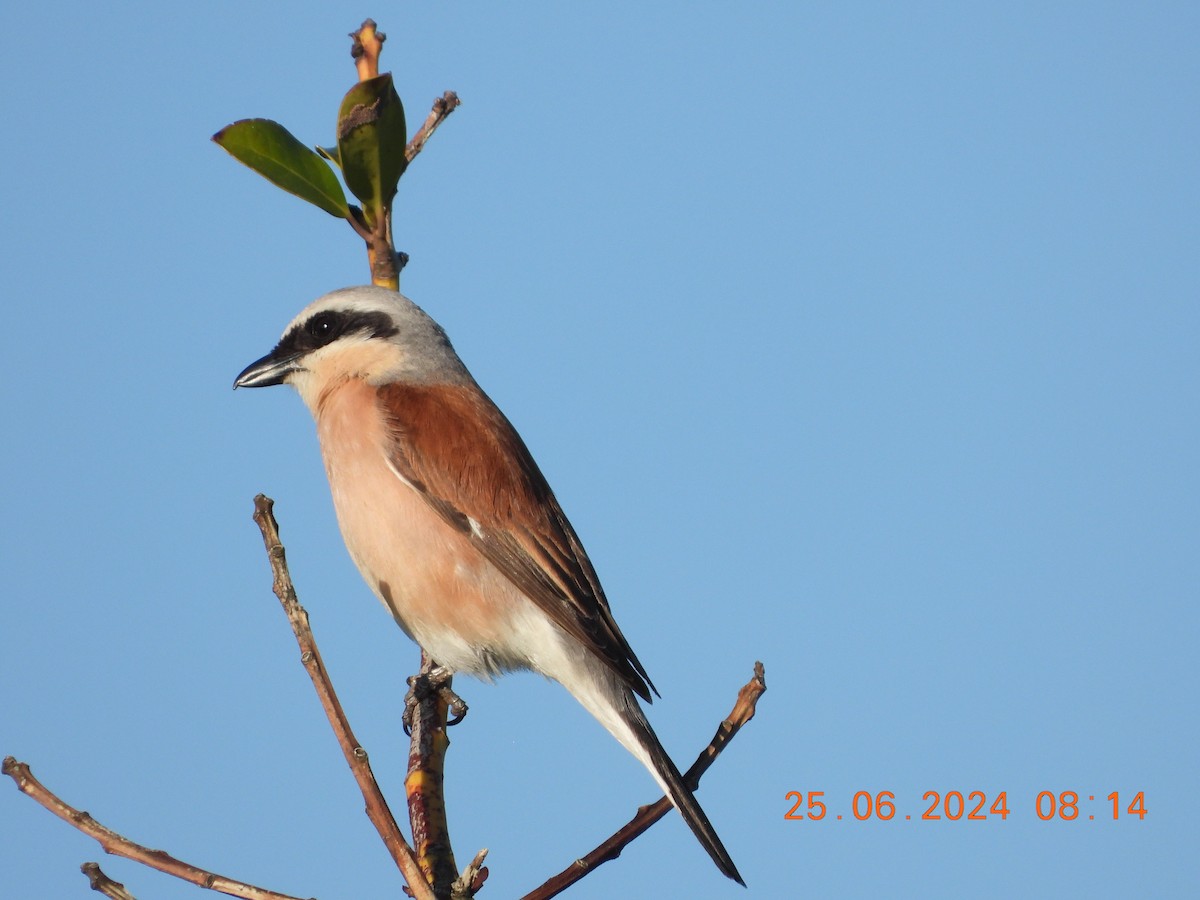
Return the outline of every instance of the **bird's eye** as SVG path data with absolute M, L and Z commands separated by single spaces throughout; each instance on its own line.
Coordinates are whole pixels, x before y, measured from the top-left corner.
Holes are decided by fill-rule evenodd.
M 335 313 L 323 312 L 309 320 L 306 329 L 319 345 L 327 344 L 337 337 L 341 329 L 341 320 Z

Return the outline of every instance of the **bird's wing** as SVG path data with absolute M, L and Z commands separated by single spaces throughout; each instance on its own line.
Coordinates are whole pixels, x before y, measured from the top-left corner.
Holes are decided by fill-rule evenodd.
M 392 385 L 379 387 L 379 397 L 389 425 L 389 463 L 447 523 L 463 533 L 487 559 L 556 623 L 616 672 L 638 694 L 648 701 L 654 686 L 614 620 L 596 574 L 581 543 L 520 436 L 500 410 L 478 388 L 440 385 Z

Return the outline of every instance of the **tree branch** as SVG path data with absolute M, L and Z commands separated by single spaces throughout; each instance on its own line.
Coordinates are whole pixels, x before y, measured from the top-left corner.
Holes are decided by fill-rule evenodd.
M 525 896 L 521 900 L 547 900 L 554 897 L 601 865 L 617 858 L 625 847 L 662 818 L 673 808 L 670 800 L 664 796 L 654 803 L 640 808 L 633 819 L 593 850 Z M 753 718 L 758 700 L 766 690 L 764 668 L 762 662 L 755 662 L 753 678 L 740 689 L 737 700 L 729 716 L 719 725 L 715 735 L 683 777 L 684 782 L 693 790 L 697 788 L 701 777 L 742 727 Z
M 273 515 L 273 500 L 259 493 L 254 500 L 255 511 L 253 517 L 262 534 L 274 577 L 273 589 L 287 616 L 301 651 L 301 660 L 311 679 L 321 704 L 366 802 L 366 811 L 417 900 L 436 900 L 373 775 L 366 750 L 359 745 L 329 679 L 308 621 L 308 615 L 299 602 L 287 568 L 285 550 L 280 541 L 277 523 Z
M 448 705 L 443 690 L 418 690 L 423 678 L 427 680 L 438 665 L 422 650 L 420 675 L 410 680 L 415 699 L 411 720 L 411 737 L 408 767 L 405 783 L 410 823 L 416 852 L 422 871 L 439 898 L 449 897 L 458 873 L 450 840 L 444 797 L 444 763 L 450 741 L 447 733 Z M 448 676 L 444 683 L 448 689 L 451 682 Z
M 428 140 L 440 125 L 462 102 L 454 91 L 447 91 L 439 98 L 435 99 L 431 111 L 423 124 L 406 146 L 405 155 L 409 163 L 419 154 Z
M 137 900 L 127 889 L 124 885 L 109 878 L 100 868 L 97 862 L 86 862 L 81 867 L 81 871 L 88 876 L 90 887 L 94 890 L 113 900 Z
M 99 823 L 88 813 L 71 807 L 40 783 L 32 774 L 28 765 L 9 756 L 4 759 L 0 771 L 13 779 L 19 790 L 80 831 L 96 840 L 106 853 L 126 858 L 202 887 L 246 900 L 298 900 L 302 899 L 230 879 L 182 861 L 160 850 L 154 850 L 134 842 Z

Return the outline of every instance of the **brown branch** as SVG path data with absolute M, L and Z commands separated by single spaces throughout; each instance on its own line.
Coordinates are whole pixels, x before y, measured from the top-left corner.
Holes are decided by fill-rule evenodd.
M 387 288 L 395 291 L 399 291 L 399 257 L 390 238 L 391 224 L 391 211 L 390 206 L 383 213 L 379 221 L 366 241 L 366 246 L 373 285 Z
M 654 803 L 640 808 L 633 819 L 593 850 L 525 896 L 521 900 L 548 900 L 578 881 L 602 864 L 617 858 L 626 846 L 666 815 L 672 807 L 671 801 L 665 796 Z M 766 690 L 764 668 L 761 662 L 756 662 L 752 679 L 740 689 L 737 700 L 728 718 L 721 723 L 714 737 L 682 778 L 693 791 L 697 788 L 701 777 L 741 728 L 753 718 L 758 700 Z
M 88 813 L 71 807 L 40 783 L 32 774 L 28 765 L 9 756 L 4 759 L 0 771 L 13 779 L 19 790 L 80 831 L 96 840 L 106 853 L 126 858 L 207 889 L 247 900 L 302 900 L 295 897 L 234 880 L 186 863 L 160 850 L 151 849 L 130 840 L 99 823 Z
M 280 541 L 277 523 L 273 515 L 273 500 L 259 493 L 254 499 L 254 520 L 261 530 L 274 578 L 273 589 L 287 616 L 301 651 L 301 660 L 311 679 L 321 704 L 366 802 L 366 812 L 406 880 L 414 896 L 420 900 L 436 900 L 373 775 L 366 750 L 359 745 L 329 679 L 310 627 L 306 610 L 300 605 L 287 568 L 285 551 Z
M 447 91 L 439 98 L 435 99 L 431 111 L 421 127 L 407 144 L 405 152 L 406 160 L 410 163 L 422 150 L 425 144 L 440 125 L 462 103 L 454 91 Z
M 416 854 L 423 873 L 439 898 L 448 898 L 458 873 L 450 840 L 444 796 L 444 763 L 450 741 L 447 732 L 448 706 L 443 690 L 418 689 L 438 665 L 422 650 L 420 675 L 410 680 L 415 700 L 411 720 L 411 738 L 408 768 L 405 783 L 410 822 Z M 444 686 L 448 690 L 452 681 L 446 676 Z
M 102 871 L 96 862 L 86 862 L 81 867 L 81 871 L 88 876 L 90 887 L 95 891 L 100 893 L 113 900 L 137 900 L 127 889 L 124 885 L 111 879 Z

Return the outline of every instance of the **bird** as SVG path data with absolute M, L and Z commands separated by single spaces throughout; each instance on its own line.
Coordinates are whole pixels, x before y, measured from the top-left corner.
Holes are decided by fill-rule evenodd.
M 442 328 L 425 311 L 397 291 L 376 285 L 337 290 L 312 302 L 293 319 L 274 348 L 235 377 L 234 389 L 292 384 L 313 416 L 337 518 L 346 546 L 361 575 L 404 632 L 447 672 L 464 672 L 488 681 L 508 671 L 533 670 L 560 684 L 650 772 L 722 873 L 743 886 L 743 879 L 711 823 L 654 732 L 638 700 L 652 701 L 653 684 L 618 626 L 589 557 L 537 464 L 513 425 L 474 380 Z

